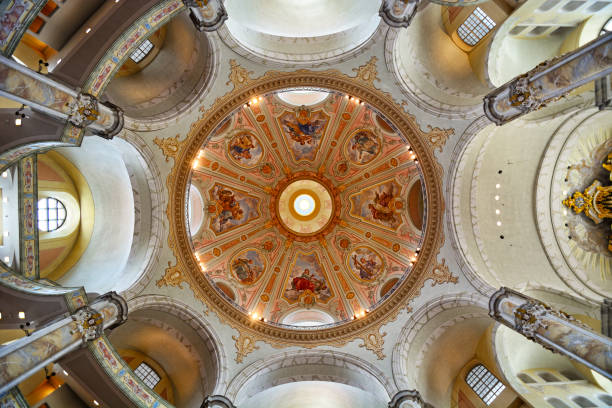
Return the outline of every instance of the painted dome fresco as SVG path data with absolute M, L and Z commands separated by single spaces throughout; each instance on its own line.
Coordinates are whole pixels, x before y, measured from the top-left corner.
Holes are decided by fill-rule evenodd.
M 187 198 L 187 217 L 193 250 L 202 272 L 233 305 L 256 319 L 279 325 L 318 327 L 350 320 L 368 313 L 385 300 L 410 272 L 421 247 L 426 213 L 422 177 L 417 157 L 404 138 L 383 115 L 365 102 L 336 91 L 300 89 L 272 92 L 255 98 L 226 117 L 208 137 L 193 163 Z

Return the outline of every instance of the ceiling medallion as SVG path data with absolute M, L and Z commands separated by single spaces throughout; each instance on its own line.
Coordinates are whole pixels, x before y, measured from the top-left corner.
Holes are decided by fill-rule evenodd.
M 289 239 L 301 242 L 308 242 L 318 240 L 330 232 L 339 221 L 340 209 L 339 194 L 331 181 L 324 177 L 311 172 L 299 172 L 279 182 L 271 194 L 270 212 L 274 225 L 280 227 L 279 231 Z M 303 210 L 299 205 L 304 205 Z
M 351 78 L 337 71 L 300 71 L 291 72 L 270 71 L 260 78 L 249 78 L 213 104 L 182 143 L 167 181 L 170 197 L 168 212 L 171 227 L 169 243 L 177 258 L 176 269 L 198 297 L 241 334 L 274 344 L 313 347 L 324 344 L 340 344 L 378 331 L 380 326 L 393 319 L 419 291 L 437 263 L 436 256 L 443 241 L 441 173 L 426 136 L 401 107 L 367 81 Z M 315 106 L 295 108 L 278 102 L 275 92 L 297 88 L 326 90 L 333 96 Z M 205 202 L 206 219 L 199 231 L 190 231 L 184 210 L 190 183 L 198 188 Z M 284 316 L 304 308 L 332 316 L 335 323 L 303 329 L 282 324 Z M 416 183 L 422 183 L 422 203 L 426 214 L 420 231 L 409 218 L 412 206 L 407 191 Z M 323 136 L 311 138 L 312 128 Z M 249 302 L 236 305 L 245 295 Z M 249 105 L 244 101 L 261 101 Z

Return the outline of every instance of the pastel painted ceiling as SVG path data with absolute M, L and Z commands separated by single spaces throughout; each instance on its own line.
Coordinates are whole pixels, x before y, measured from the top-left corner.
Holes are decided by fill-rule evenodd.
M 347 321 L 369 312 L 387 297 L 398 283 L 409 274 L 419 252 L 426 213 L 418 159 L 404 139 L 382 114 L 363 102 L 340 93 L 322 90 L 291 90 L 268 94 L 252 100 L 226 118 L 208 138 L 193 165 L 187 207 L 193 250 L 203 272 L 234 305 L 255 318 L 272 323 L 299 326 L 318 326 Z

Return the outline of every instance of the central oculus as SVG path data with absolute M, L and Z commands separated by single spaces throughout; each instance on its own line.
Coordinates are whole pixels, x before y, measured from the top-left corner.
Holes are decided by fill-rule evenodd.
M 294 208 L 297 213 L 302 216 L 308 216 L 314 211 L 315 207 L 315 202 L 311 195 L 307 194 L 300 194 L 294 201 Z
M 279 218 L 284 227 L 293 233 L 300 235 L 311 235 L 316 234 L 325 228 L 331 219 L 333 214 L 334 206 L 331 194 L 323 184 L 315 180 L 309 179 L 304 179 L 290 182 L 280 193 L 277 203 L 277 209 Z

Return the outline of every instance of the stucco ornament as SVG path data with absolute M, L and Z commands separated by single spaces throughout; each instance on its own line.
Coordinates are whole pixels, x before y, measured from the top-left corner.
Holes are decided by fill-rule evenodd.
M 68 105 L 69 115 L 68 121 L 72 124 L 80 128 L 85 127 L 97 120 L 99 116 L 98 103 L 97 99 L 91 95 L 82 93 Z
M 85 306 L 78 309 L 72 316 L 72 318 L 76 324 L 78 330 L 81 334 L 84 341 L 91 341 L 101 336 L 103 331 L 103 323 L 104 319 L 100 312 L 88 306 Z

